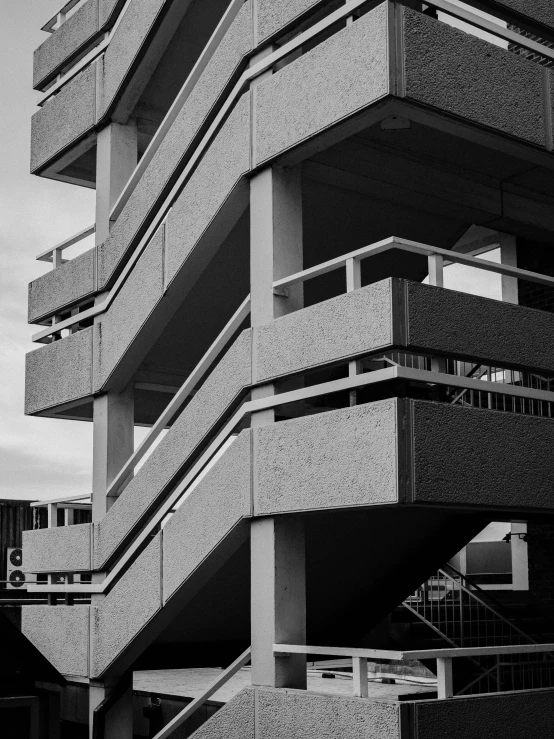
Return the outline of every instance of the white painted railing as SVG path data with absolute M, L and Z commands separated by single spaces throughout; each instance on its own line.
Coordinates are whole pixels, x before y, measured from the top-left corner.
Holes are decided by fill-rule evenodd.
M 438 699 L 445 699 L 454 697 L 453 678 L 453 660 L 457 658 L 498 657 L 508 655 L 546 655 L 554 650 L 554 644 L 534 644 L 482 647 L 452 648 L 440 649 L 400 651 L 373 649 L 364 649 L 282 644 L 274 644 L 273 649 L 275 655 L 281 658 L 286 658 L 293 654 L 299 654 L 350 658 L 353 662 L 353 681 L 354 695 L 361 697 L 368 697 L 367 665 L 368 660 L 392 660 L 396 661 L 413 660 L 436 660 Z
M 34 502 L 30 504 L 30 508 L 46 508 L 48 512 L 48 528 L 54 528 L 58 526 L 57 517 L 58 509 L 64 510 L 64 526 L 74 525 L 74 510 L 85 510 L 90 511 L 92 508 L 91 498 L 90 494 L 82 494 L 84 495 L 73 496 L 45 501 Z
M 68 260 L 63 258 L 63 252 L 68 248 L 83 240 L 89 236 L 95 233 L 96 228 L 94 224 L 79 232 L 50 248 L 37 255 L 36 260 L 45 262 L 52 263 L 53 269 L 55 269 L 70 260 Z

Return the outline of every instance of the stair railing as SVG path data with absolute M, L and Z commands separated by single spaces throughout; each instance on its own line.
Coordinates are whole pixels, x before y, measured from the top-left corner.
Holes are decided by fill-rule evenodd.
M 244 666 L 251 660 L 251 647 L 248 647 L 238 658 L 217 677 L 203 693 L 189 704 L 178 714 L 159 732 L 152 739 L 166 739 L 187 720 L 213 695 L 224 685 Z

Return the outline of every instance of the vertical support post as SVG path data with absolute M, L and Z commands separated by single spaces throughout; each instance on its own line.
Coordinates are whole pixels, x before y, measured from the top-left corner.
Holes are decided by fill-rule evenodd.
M 306 689 L 306 656 L 302 654 L 283 657 L 273 654 L 273 644 L 278 643 L 306 644 L 305 555 L 304 526 L 302 518 L 297 515 L 254 519 L 251 525 L 252 579 L 251 594 L 252 630 L 252 685 Z
M 58 521 L 57 516 L 58 508 L 57 504 L 53 503 L 49 503 L 47 507 L 48 515 L 47 522 L 48 528 L 54 528 L 58 526 Z
M 453 662 L 452 658 L 437 658 L 437 679 L 438 699 L 445 699 L 453 697 Z
M 134 386 L 131 382 L 122 393 L 109 392 L 98 396 L 94 399 L 93 422 L 93 478 L 92 521 L 97 522 L 103 518 L 113 501 L 107 497 L 107 489 L 134 450 Z
M 106 739 L 133 739 L 133 698 L 132 685 L 109 710 L 105 716 L 105 730 L 104 735 Z M 113 688 L 101 683 L 91 683 L 89 687 L 89 738 L 94 739 L 92 734 L 94 711 L 98 705 L 108 697 Z
M 52 259 L 53 269 L 60 267 L 64 262 L 62 249 L 54 249 L 52 253 Z
M 444 287 L 443 262 L 443 257 L 439 254 L 433 253 L 428 255 L 429 283 L 430 285 L 438 287 Z
M 60 705 L 60 691 L 59 690 L 48 690 L 48 739 L 60 739 L 60 722 L 61 718 Z
M 273 643 L 306 643 L 305 568 L 304 521 L 298 516 L 253 519 L 251 526 L 251 564 L 252 684 L 279 687 L 306 688 L 306 655 L 276 657 L 273 652 Z M 303 285 L 292 286 L 287 295 L 274 295 L 273 282 L 303 269 L 301 169 L 266 168 L 251 179 L 251 321 L 254 332 L 253 378 L 256 382 L 256 328 L 303 306 Z M 256 430 L 274 421 L 274 410 L 252 414 L 252 426 L 254 437 L 253 476 L 255 481 L 257 469 Z M 253 399 L 273 394 L 273 384 L 256 388 L 252 394 Z M 254 495 L 254 513 L 257 507 L 255 490 Z
M 527 532 L 527 524 L 519 522 L 511 522 L 511 537 L 510 541 L 511 549 L 512 571 L 512 586 L 513 590 L 529 590 L 528 548 L 527 542 L 525 539 Z
M 500 258 L 501 263 L 510 266 L 517 267 L 517 250 L 516 237 L 505 234 L 503 234 L 500 243 Z M 518 278 L 502 275 L 501 278 L 501 293 L 502 301 L 517 304 L 519 303 Z
M 66 507 L 64 510 L 64 526 L 69 526 L 74 525 L 75 511 L 73 508 Z
M 366 658 L 354 657 L 353 660 L 353 683 L 354 695 L 358 697 L 368 697 L 368 667 Z
M 360 288 L 361 286 L 361 263 L 359 259 L 351 258 L 346 261 L 346 291 L 351 292 Z M 356 360 L 349 362 L 349 376 L 352 377 L 358 375 L 361 370 L 361 363 Z M 350 406 L 355 406 L 357 403 L 357 390 L 350 390 Z

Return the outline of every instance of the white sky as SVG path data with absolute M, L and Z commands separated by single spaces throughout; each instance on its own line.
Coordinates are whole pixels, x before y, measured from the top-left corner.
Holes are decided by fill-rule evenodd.
M 91 472 L 92 424 L 24 416 L 24 354 L 37 346 L 30 343 L 30 335 L 38 329 L 27 325 L 27 283 L 50 269 L 49 265 L 35 261 L 36 254 L 90 225 L 94 219 L 94 191 L 29 175 L 30 120 L 40 94 L 32 90 L 32 52 L 48 36 L 39 29 L 63 4 L 62 0 L 0 0 L 0 44 L 4 51 L 0 74 L 0 100 L 4 101 L 0 119 L 0 139 L 2 146 L 0 163 L 0 498 L 46 499 L 90 492 Z M 459 274 L 468 289 L 476 274 Z M 478 292 L 486 291 L 485 273 L 480 273 L 485 279 Z

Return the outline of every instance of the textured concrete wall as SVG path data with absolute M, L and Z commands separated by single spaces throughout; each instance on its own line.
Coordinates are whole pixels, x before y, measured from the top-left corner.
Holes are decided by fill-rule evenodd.
M 421 701 L 414 704 L 414 721 L 417 739 L 484 739 L 527 739 L 531 737 L 538 739 L 546 739 L 551 736 L 554 723 L 554 690 L 546 690 L 539 692 L 524 692 L 490 696 L 480 696 L 433 702 Z
M 26 606 L 22 611 L 22 632 L 42 653 L 54 666 L 61 674 L 88 677 L 89 625 L 90 606 Z
M 246 2 L 214 54 L 135 189 L 112 229 L 109 238 L 99 247 L 99 282 L 101 286 L 105 284 L 127 249 L 132 239 L 146 219 L 154 203 L 187 153 L 192 141 L 242 59 L 251 50 L 251 11 L 250 2 Z
M 92 294 L 95 290 L 95 250 L 91 249 L 33 281 L 29 284 L 28 305 L 28 321 L 32 322 L 46 315 L 50 315 L 55 311 Z
M 254 431 L 254 514 L 261 515 L 293 511 L 360 506 L 397 502 L 397 399 L 388 399 L 383 401 L 272 424 Z
M 168 283 L 174 278 L 178 271 L 182 269 L 195 246 L 230 194 L 238 180 L 250 170 L 250 94 L 246 93 L 239 100 L 188 183 L 175 203 L 168 219 L 168 233 L 166 267 Z
M 257 726 L 256 739 L 309 739 L 374 739 L 400 739 L 399 704 L 394 702 L 387 703 L 352 697 L 326 695 L 293 690 L 258 688 L 256 709 Z M 441 737 L 447 738 L 444 732 Z
M 106 670 L 109 666 L 145 626 L 161 607 L 161 534 L 158 534 L 136 560 L 127 572 L 108 594 L 99 607 L 90 615 L 93 619 L 92 628 L 92 654 L 91 676 L 96 677 Z
M 99 0 L 87 0 L 73 15 L 64 22 L 60 29 L 51 34 L 34 52 L 34 60 L 33 83 L 35 87 L 88 41 L 99 30 L 98 19 L 98 6 Z
M 256 10 L 256 29 L 257 43 L 259 44 L 295 18 L 319 2 L 319 0 L 281 0 L 278 3 L 273 0 L 255 0 Z
M 124 0 L 99 0 L 99 13 L 100 25 L 102 26 L 109 21 L 110 22 L 113 20 L 112 15 L 117 6 L 122 6 Z
M 545 145 L 545 126 L 543 80 L 541 67 L 469 34 L 436 21 L 409 9 L 405 9 L 404 30 L 406 97 L 539 145 Z
M 554 6 L 551 0 L 493 0 L 499 5 L 518 12 L 536 21 L 538 21 L 554 28 Z
M 387 35 L 387 4 L 384 3 L 266 80 L 255 89 L 255 165 L 263 162 L 283 151 L 320 132 L 384 96 L 389 90 Z
M 194 734 L 194 739 L 255 739 L 255 715 L 254 710 L 255 691 L 251 688 L 245 688 L 215 713 L 209 721 L 201 726 Z
M 95 123 L 96 85 L 96 66 L 101 62 L 94 62 L 64 86 L 60 92 L 33 115 L 31 129 L 31 171 L 34 172 L 92 128 Z
M 551 339 L 554 334 L 554 315 L 549 313 L 450 290 L 436 288 L 413 282 L 405 282 L 408 322 L 407 345 L 414 348 L 435 349 L 445 353 L 489 359 L 499 365 L 511 364 L 552 371 L 554 367 L 554 350 Z
M 251 430 L 244 430 L 185 500 L 166 526 L 163 533 L 163 591 L 165 603 L 241 519 L 251 515 Z M 209 511 L 218 513 L 213 516 Z
M 97 392 L 103 387 L 117 363 L 128 350 L 130 345 L 162 297 L 164 280 L 164 228 L 157 231 L 144 251 L 114 300 L 100 321 L 95 325 L 94 344 L 94 388 Z
M 101 116 L 111 103 L 137 55 L 158 15 L 168 0 L 134 0 L 128 7 L 106 50 L 104 60 L 104 72 L 102 89 Z
M 500 507 L 521 509 L 536 508 L 550 510 L 554 509 L 554 458 L 552 454 L 554 443 L 554 423 L 551 419 L 455 406 L 439 403 L 411 401 L 414 496 L 416 502 Z
M 92 393 L 92 326 L 68 337 L 28 353 L 26 359 L 25 414 L 31 414 L 50 407 L 85 397 Z
M 25 554 L 25 572 L 56 572 L 91 571 L 91 523 L 82 524 L 55 528 L 23 531 L 23 547 Z
M 392 345 L 393 328 L 392 323 L 392 300 L 393 280 L 387 279 L 348 294 L 342 295 L 280 318 L 254 330 L 254 380 L 259 381 L 302 370 L 359 353 L 372 351 Z
M 95 526 L 94 561 L 96 568 L 101 568 L 120 542 L 177 473 L 184 462 L 244 388 L 251 383 L 251 335 L 248 329 L 241 334 L 177 419 L 163 440 L 151 455 L 100 523 Z

